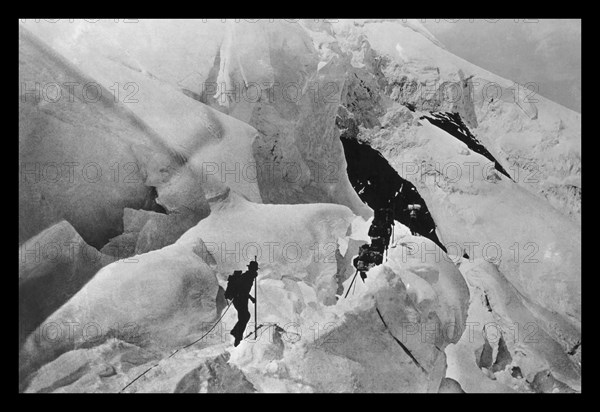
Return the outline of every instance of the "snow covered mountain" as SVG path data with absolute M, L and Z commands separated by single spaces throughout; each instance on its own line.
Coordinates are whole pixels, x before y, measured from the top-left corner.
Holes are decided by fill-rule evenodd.
M 234 20 L 30 21 L 19 24 L 19 136 L 20 390 L 28 392 L 564 392 L 581 391 L 581 115 L 452 55 L 417 21 Z M 228 276 L 257 256 L 260 268 L 257 283 L 258 339 L 253 339 L 254 312 L 243 343 L 234 348 L 229 332 L 237 318 L 224 296 Z M 353 259 L 365 241 L 374 210 L 387 204 L 395 211 L 394 237 L 383 264 L 368 271 L 366 280 L 353 282 Z M 405 208 L 414 202 L 423 205 L 416 225 Z

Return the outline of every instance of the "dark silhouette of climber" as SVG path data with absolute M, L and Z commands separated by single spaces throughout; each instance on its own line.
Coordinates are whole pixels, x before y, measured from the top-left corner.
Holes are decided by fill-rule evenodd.
M 388 250 L 394 220 L 393 215 L 393 210 L 390 207 L 377 209 L 374 214 L 374 218 L 369 230 L 368 235 L 371 239 L 371 243 L 360 246 L 358 256 L 353 260 L 353 264 L 360 274 L 363 281 L 367 278 L 366 271 L 375 266 L 383 263 L 383 254 Z
M 382 208 L 375 211 L 374 218 L 369 230 L 368 235 L 372 240 L 371 244 L 378 244 L 380 249 L 375 249 L 382 253 L 388 248 L 394 222 L 393 213 L 393 209 L 389 208 Z
M 255 304 L 256 302 L 255 298 L 249 295 L 254 281 L 257 276 L 258 264 L 256 261 L 251 261 L 248 266 L 248 270 L 242 274 L 241 271 L 236 271 L 229 278 L 227 288 L 225 292 L 225 298 L 233 300 L 233 305 L 237 311 L 238 315 L 238 321 L 234 326 L 230 333 L 235 339 L 234 346 L 238 346 L 241 341 L 248 322 L 251 316 L 248 307 L 248 298 Z
M 417 235 L 418 216 L 418 212 L 419 212 L 421 208 L 421 204 L 415 203 L 417 204 L 409 204 L 406 210 L 409 211 L 410 223 L 410 227 L 408 228 L 412 231 L 410 232 L 414 235 Z
M 370 264 L 373 259 L 371 256 L 372 252 L 370 250 L 370 244 L 362 244 L 359 248 L 358 256 L 354 258 L 353 262 L 353 266 L 358 270 L 363 281 L 367 278 L 366 273 L 372 266 Z

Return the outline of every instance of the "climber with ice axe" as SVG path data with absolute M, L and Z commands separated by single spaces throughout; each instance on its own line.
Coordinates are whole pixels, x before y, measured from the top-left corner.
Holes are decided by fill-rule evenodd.
M 251 316 L 248 307 L 248 298 L 255 304 L 255 319 L 257 314 L 256 305 L 256 298 L 250 295 L 253 282 L 256 282 L 258 266 L 256 259 L 248 264 L 248 270 L 242 274 L 241 271 L 235 271 L 233 275 L 229 276 L 227 288 L 225 292 L 225 298 L 233 300 L 233 304 L 238 314 L 238 321 L 230 333 L 235 339 L 234 346 L 238 346 L 241 341 L 248 322 Z M 255 285 L 255 296 L 256 294 L 256 283 Z

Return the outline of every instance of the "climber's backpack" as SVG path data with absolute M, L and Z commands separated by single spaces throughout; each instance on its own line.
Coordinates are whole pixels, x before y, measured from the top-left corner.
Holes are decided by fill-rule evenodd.
M 231 300 L 237 295 L 240 281 L 242 276 L 242 270 L 236 270 L 233 274 L 228 277 L 228 282 L 227 287 L 225 291 L 225 299 Z

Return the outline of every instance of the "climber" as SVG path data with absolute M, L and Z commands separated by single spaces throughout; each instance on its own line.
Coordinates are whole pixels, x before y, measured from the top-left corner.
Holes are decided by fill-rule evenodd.
M 363 255 L 368 247 L 370 245 L 366 244 L 361 245 L 359 248 L 358 256 L 353 260 L 353 265 L 360 273 L 361 279 L 363 279 L 363 282 L 366 277 L 366 273 L 365 273 L 368 269 L 365 264 Z
M 392 210 L 388 208 L 381 208 L 375 212 L 374 218 L 369 230 L 368 234 L 371 238 L 380 237 L 384 238 L 386 246 L 389 244 L 389 239 L 391 236 L 391 228 L 393 224 Z
M 421 209 L 421 205 L 419 204 L 409 204 L 407 209 L 404 209 L 409 211 L 410 223 L 410 229 L 412 234 L 415 235 L 417 234 L 416 230 L 418 213 L 417 212 Z
M 230 333 L 235 339 L 234 346 L 238 346 L 241 341 L 248 322 L 251 316 L 248 307 L 248 298 L 256 305 L 256 299 L 250 295 L 251 288 L 254 281 L 257 276 L 258 264 L 256 261 L 251 261 L 248 266 L 248 270 L 242 274 L 241 271 L 236 271 L 229 278 L 227 288 L 225 292 L 225 298 L 233 300 L 233 304 L 238 314 L 238 321 L 233 328 Z
M 369 250 L 370 261 L 376 265 L 383 263 L 383 253 L 387 250 L 386 239 L 383 237 L 372 238 L 372 241 Z
M 358 255 L 353 261 L 353 266 L 358 270 L 363 281 L 366 279 L 366 273 L 372 266 L 369 265 L 369 249 L 370 245 L 366 243 L 359 247 Z
M 360 273 L 361 279 L 364 281 L 366 278 L 366 272 L 376 265 L 380 265 L 383 261 L 382 247 L 382 242 L 381 238 L 376 238 L 372 240 L 374 240 L 375 244 L 364 244 L 360 246 L 358 255 L 353 261 L 353 265 Z
M 389 246 L 392 230 L 394 220 L 393 217 L 393 210 L 390 208 L 382 208 L 377 210 L 376 210 L 373 221 L 369 230 L 368 234 L 371 238 L 371 251 L 376 252 L 383 258 L 383 254 L 387 252 Z M 376 260 L 375 259 L 374 264 L 380 264 L 382 263 Z

